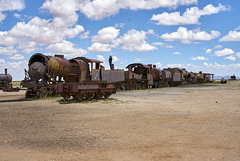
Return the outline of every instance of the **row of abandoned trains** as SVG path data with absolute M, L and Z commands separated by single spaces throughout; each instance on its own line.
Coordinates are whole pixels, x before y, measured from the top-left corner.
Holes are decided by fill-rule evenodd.
M 199 73 L 188 72 L 187 70 L 178 68 L 169 68 L 161 70 L 154 65 L 150 64 L 146 65 L 139 63 L 128 64 L 126 72 L 124 69 L 114 69 L 106 70 L 104 66 L 100 65 L 104 62 L 98 60 L 90 59 L 83 57 L 77 57 L 69 60 L 65 59 L 63 55 L 46 56 L 45 54 L 37 53 L 30 57 L 28 64 L 28 70 L 25 69 L 25 77 L 21 84 L 22 87 L 27 87 L 27 90 L 25 94 L 26 98 L 33 97 L 42 98 L 48 95 L 61 95 L 66 101 L 71 97 L 77 100 L 97 98 L 107 97 L 119 90 L 131 90 L 163 87 L 168 86 L 175 86 L 183 84 L 187 84 L 211 82 L 213 81 L 213 74 L 199 72 Z M 4 89 L 15 90 L 11 85 L 4 87 L 4 74 L 1 74 L 0 79 L 0 88 Z M 12 78 L 7 80 L 8 84 L 11 82 Z M 5 70 L 5 75 L 10 76 Z

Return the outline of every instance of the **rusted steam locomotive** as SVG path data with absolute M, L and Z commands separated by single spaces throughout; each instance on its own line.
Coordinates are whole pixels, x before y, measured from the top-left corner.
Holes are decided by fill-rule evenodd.
M 9 73 L 8 75 L 7 69 L 5 69 L 5 73 L 4 74 L 0 74 L 0 90 L 3 90 L 5 92 L 18 92 L 20 88 L 19 87 L 13 88 L 12 83 L 11 85 L 12 79 L 12 77 Z
M 25 78 L 22 82 L 20 86 L 27 87 L 27 90 L 25 95 L 26 97 L 27 98 L 35 96 L 38 98 L 46 97 L 48 95 L 55 95 L 56 93 L 56 86 L 57 82 L 61 82 L 69 73 L 71 68 L 70 62 L 61 55 L 50 56 L 46 56 L 40 53 L 35 53 L 37 54 L 32 55 L 28 63 L 28 71 L 25 70 Z
M 188 72 L 186 69 L 182 68 L 166 68 L 168 69 L 163 69 L 164 77 L 168 78 L 168 85 L 170 86 L 174 86 L 190 84 L 205 83 L 210 83 L 214 81 L 214 74 L 206 73 L 202 73 L 201 71 L 198 73 Z
M 77 99 L 87 98 L 88 99 L 92 98 L 93 96 L 98 97 L 107 97 L 115 92 L 115 88 L 106 83 L 106 81 L 100 79 L 100 61 L 89 59 L 83 58 L 76 58 L 69 60 L 65 59 L 63 55 L 47 56 L 40 53 L 35 53 L 29 60 L 28 66 L 29 68 L 27 72 L 25 69 L 25 78 L 20 85 L 27 88 L 25 96 L 27 98 L 36 96 L 38 98 L 42 98 L 48 95 L 53 95 L 57 94 L 57 88 L 59 93 L 67 100 L 71 96 Z M 89 68 L 88 63 L 91 63 L 91 69 Z M 92 69 L 95 67 L 97 69 Z M 95 66 L 92 65 L 95 63 Z
M 63 55 L 47 56 L 40 53 L 35 53 L 29 60 L 29 69 L 26 73 L 25 80 L 22 81 L 22 86 L 26 86 L 28 88 L 26 92 L 26 97 L 35 96 L 41 98 L 49 95 L 60 94 L 66 101 L 72 96 L 73 98 L 78 100 L 96 98 L 108 97 L 117 90 L 130 90 L 151 88 L 156 88 L 168 86 L 175 86 L 183 84 L 210 82 L 214 79 L 209 77 L 213 74 L 198 72 L 200 73 L 195 73 L 189 72 L 184 69 L 174 68 L 169 68 L 161 70 L 155 67 L 156 65 L 149 64 L 147 65 L 139 63 L 128 64 L 126 72 L 122 69 L 117 69 L 105 70 L 104 66 L 101 65 L 102 62 L 98 60 L 90 59 L 83 57 L 77 57 L 69 60 L 65 59 Z

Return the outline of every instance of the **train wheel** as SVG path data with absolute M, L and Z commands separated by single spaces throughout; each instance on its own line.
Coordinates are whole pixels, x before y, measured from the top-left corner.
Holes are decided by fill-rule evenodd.
M 124 84 L 121 84 L 120 90 L 123 91 L 125 89 Z
M 73 97 L 73 99 L 77 100 L 77 96 L 75 95 L 71 96 Z
M 104 94 L 102 92 L 99 92 L 95 93 L 95 98 L 97 99 L 101 99 L 102 98 Z
M 87 93 L 86 92 L 85 97 L 88 101 L 91 100 L 91 93 Z
M 26 91 L 25 94 L 25 98 L 30 98 L 31 96 L 30 97 L 31 91 Z
M 46 88 L 42 87 L 40 90 L 40 98 L 45 98 L 48 94 L 48 92 Z
M 49 95 L 49 96 L 53 96 L 53 92 L 54 93 L 52 88 L 51 90 L 50 88 Z
M 71 98 L 70 97 L 68 94 L 62 94 L 62 96 L 66 102 L 67 101 Z
M 14 88 L 13 89 L 14 92 L 19 92 L 20 88 L 18 87 Z
M 88 101 L 90 101 L 93 95 L 91 94 L 93 93 L 87 93 L 86 92 L 85 97 Z
M 105 98 L 109 98 L 111 94 L 110 92 L 106 92 L 104 96 Z
M 77 100 L 80 101 L 83 99 L 83 94 L 77 94 L 76 97 Z
M 98 92 L 95 93 L 95 98 L 98 99 L 100 99 L 100 93 Z

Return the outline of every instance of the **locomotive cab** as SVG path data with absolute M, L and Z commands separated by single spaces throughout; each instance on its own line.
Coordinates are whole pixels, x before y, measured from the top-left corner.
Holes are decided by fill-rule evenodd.
M 102 70 L 101 65 L 102 62 L 98 60 L 90 59 L 83 57 L 77 57 L 70 60 L 71 64 L 71 69 L 70 73 L 66 79 L 66 82 L 76 82 L 93 81 L 100 81 L 102 80 L 101 71 Z
M 125 72 L 125 81 L 129 83 L 127 84 L 134 84 L 131 86 L 135 86 L 132 88 L 137 88 L 135 89 L 142 88 L 148 88 L 148 87 L 153 85 L 153 78 L 151 73 L 150 72 L 150 67 L 147 65 L 146 65 L 139 63 L 132 63 L 134 64 L 129 64 L 126 68 L 129 70 Z M 142 87 L 134 87 L 140 85 Z

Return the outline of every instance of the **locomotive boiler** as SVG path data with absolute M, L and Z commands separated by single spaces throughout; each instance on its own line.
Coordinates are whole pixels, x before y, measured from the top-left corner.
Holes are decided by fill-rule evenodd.
M 15 91 L 15 92 L 19 91 L 19 87 L 13 88 L 11 83 L 12 81 L 12 77 L 9 73 L 8 75 L 7 69 L 5 69 L 5 73 L 4 74 L 0 74 L 0 89 L 4 91 L 5 92 L 10 92 Z
M 32 55 L 28 63 L 28 71 L 25 71 L 25 78 L 22 82 L 21 85 L 27 87 L 26 96 L 26 98 L 37 96 L 38 98 L 45 97 L 48 95 L 52 95 L 56 94 L 56 83 L 59 82 L 63 81 L 68 74 L 69 74 L 71 67 L 70 62 L 61 55 L 47 56 L 40 53 L 35 53 L 37 54 Z

